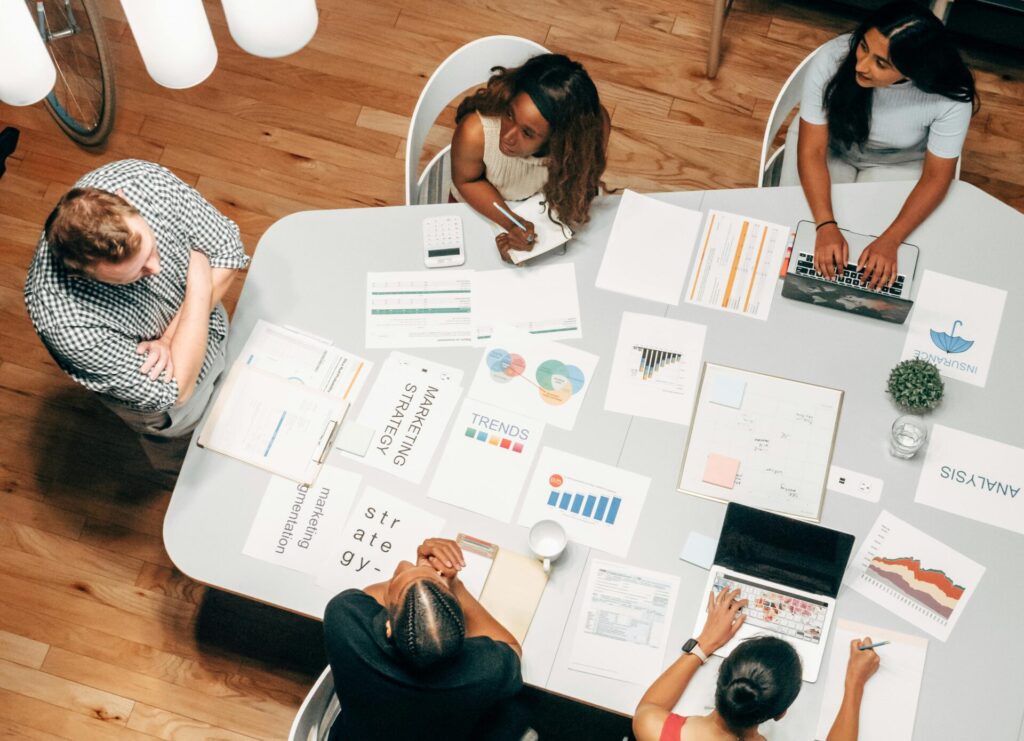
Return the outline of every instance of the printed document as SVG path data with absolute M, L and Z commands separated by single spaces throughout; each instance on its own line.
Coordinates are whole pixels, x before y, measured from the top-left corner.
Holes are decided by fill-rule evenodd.
M 236 362 L 218 395 L 198 439 L 199 445 L 246 462 L 302 484 L 312 484 L 350 404 L 343 399 L 240 363 Z
M 790 234 L 790 227 L 762 221 L 739 215 L 713 210 L 708 213 L 706 226 L 698 245 L 696 261 L 686 293 L 688 303 L 767 320 Z
M 472 271 L 447 269 L 367 274 L 366 329 L 366 348 L 438 347 L 468 345 L 472 341 L 471 298 L 471 285 Z
M 636 568 L 628 565 L 595 560 L 589 564 L 583 603 L 575 633 L 568 669 L 642 685 L 649 685 L 662 672 L 669 631 L 678 593 L 679 581 L 677 576 Z
M 701 212 L 679 207 L 626 189 L 621 198 L 596 281 L 596 287 L 667 304 L 678 305 L 702 219 Z
M 472 280 L 472 314 L 475 345 L 482 346 L 490 339 L 497 325 L 509 326 L 554 340 L 582 338 L 582 331 L 575 268 L 572 263 L 560 263 L 521 270 L 500 269 L 489 271 L 475 271 Z
M 564 244 L 574 236 L 570 228 L 550 218 L 543 193 L 539 193 L 525 200 L 507 203 L 517 217 L 522 217 L 533 224 L 536 242 L 530 251 L 510 250 L 508 254 L 514 264 L 520 264 L 544 254 Z M 504 231 L 492 222 L 491 225 L 496 236 Z
M 264 320 L 259 320 L 246 342 L 239 357 L 244 364 L 334 395 L 351 402 L 357 398 L 373 368 L 371 362 L 332 346 L 330 342 L 294 329 L 273 324 Z

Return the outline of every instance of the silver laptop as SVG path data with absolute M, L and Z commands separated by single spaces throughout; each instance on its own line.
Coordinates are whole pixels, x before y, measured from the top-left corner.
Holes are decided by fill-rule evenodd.
M 852 535 L 734 503 L 729 503 L 715 557 L 702 598 L 693 635 L 698 636 L 707 618 L 706 608 L 710 593 L 726 589 L 741 589 L 740 598 L 750 602 L 742 611 L 746 619 L 736 636 L 715 654 L 725 657 L 745 638 L 761 635 L 770 635 L 789 641 L 801 658 L 804 681 L 813 682 L 817 680 L 835 609 L 835 602 L 854 542 Z
M 861 254 L 877 237 L 840 229 L 849 246 L 848 264 L 832 280 L 815 271 L 813 261 L 816 233 L 814 222 L 800 221 L 798 226 L 782 292 L 784 297 L 897 323 L 905 322 L 912 306 L 912 292 L 920 252 L 918 246 L 902 243 L 897 254 L 897 278 L 891 287 L 882 287 L 876 290 L 865 285 L 864 276 L 858 272 L 856 266 Z

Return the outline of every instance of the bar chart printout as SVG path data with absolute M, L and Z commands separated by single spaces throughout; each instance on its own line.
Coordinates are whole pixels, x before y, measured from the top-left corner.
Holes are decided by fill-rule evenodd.
M 984 573 L 984 567 L 883 510 L 850 566 L 846 581 L 850 587 L 921 629 L 942 640 L 946 641 Z
M 518 520 L 519 524 L 529 527 L 541 520 L 555 520 L 564 527 L 570 541 L 623 557 L 627 556 L 650 483 L 647 477 L 545 446 L 541 451 L 526 490 Z

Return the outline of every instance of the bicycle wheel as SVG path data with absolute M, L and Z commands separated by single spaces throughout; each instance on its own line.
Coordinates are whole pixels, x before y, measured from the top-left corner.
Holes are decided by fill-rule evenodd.
M 39 28 L 57 71 L 55 87 L 45 100 L 46 106 L 62 130 L 72 139 L 86 147 L 97 147 L 104 143 L 113 126 L 115 109 L 115 88 L 114 71 L 103 26 L 103 17 L 93 0 L 26 0 L 37 19 Z

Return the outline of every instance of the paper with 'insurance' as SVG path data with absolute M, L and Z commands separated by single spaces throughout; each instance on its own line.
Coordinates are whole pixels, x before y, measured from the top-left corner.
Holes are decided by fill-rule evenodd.
M 596 281 L 596 287 L 677 306 L 691 260 L 702 217 L 700 212 L 679 207 L 626 189 L 621 198 Z

